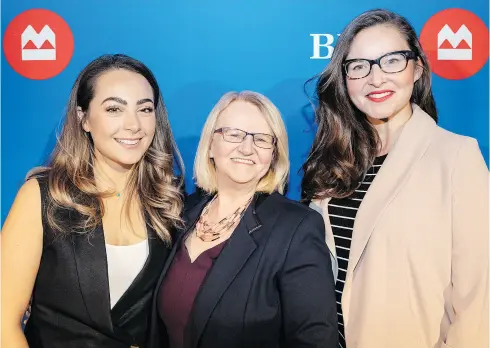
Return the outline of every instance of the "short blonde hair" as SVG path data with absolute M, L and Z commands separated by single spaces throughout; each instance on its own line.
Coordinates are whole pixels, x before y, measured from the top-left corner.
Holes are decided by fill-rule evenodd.
M 213 193 L 217 191 L 216 169 L 213 162 L 209 155 L 211 143 L 219 116 L 229 105 L 235 101 L 244 101 L 255 105 L 265 117 L 268 124 L 277 140 L 275 146 L 271 166 L 269 170 L 259 182 L 257 187 L 257 191 L 270 193 L 276 191 L 283 194 L 286 183 L 288 179 L 290 166 L 288 150 L 288 142 L 286 129 L 280 113 L 274 104 L 266 97 L 260 93 L 249 91 L 243 91 L 241 92 L 229 92 L 222 96 L 209 114 L 202 131 L 194 164 L 194 176 L 197 186 L 209 193 Z

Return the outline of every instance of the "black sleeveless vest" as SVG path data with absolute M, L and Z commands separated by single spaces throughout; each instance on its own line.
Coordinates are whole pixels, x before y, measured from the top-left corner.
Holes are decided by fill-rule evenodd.
M 38 178 L 41 191 L 44 235 L 42 256 L 32 295 L 31 314 L 24 332 L 30 348 L 72 348 L 93 347 L 116 348 L 145 347 L 147 338 L 151 302 L 158 277 L 170 251 L 153 230 L 148 227 L 149 255 L 144 267 L 124 294 L 111 310 L 108 277 L 107 259 L 102 226 L 98 226 L 92 234 L 76 234 L 69 231 L 65 234 L 56 233 L 48 227 L 46 216 L 48 185 L 47 176 Z M 66 219 L 73 219 L 74 213 L 66 214 Z

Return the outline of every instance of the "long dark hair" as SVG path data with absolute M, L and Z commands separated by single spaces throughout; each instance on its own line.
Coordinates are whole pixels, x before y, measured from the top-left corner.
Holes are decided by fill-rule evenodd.
M 138 60 L 122 54 L 100 56 L 91 62 L 81 71 L 72 88 L 62 129 L 47 167 L 34 170 L 28 178 L 43 175 L 48 177 L 49 191 L 47 209 L 47 220 L 50 227 L 59 232 L 74 232 L 83 233 L 91 231 L 100 223 L 104 214 L 103 198 L 108 196 L 112 192 L 99 192 L 95 183 L 93 166 L 94 162 L 94 146 L 91 136 L 83 130 L 82 125 L 85 120 L 90 103 L 93 98 L 98 77 L 109 71 L 123 69 L 142 75 L 152 87 L 155 102 L 156 124 L 155 134 L 150 146 L 140 161 L 133 166 L 124 200 L 126 205 L 125 213 L 129 220 L 129 209 L 135 197 L 148 217 L 150 225 L 164 241 L 170 242 L 170 230 L 181 223 L 180 213 L 183 205 L 180 187 L 182 180 L 174 175 L 174 164 L 183 171 L 183 165 L 172 135 L 165 105 L 157 82 L 151 70 Z M 77 107 L 81 108 L 85 115 L 80 119 L 77 113 Z M 67 218 L 67 212 L 72 218 Z M 80 217 L 74 220 L 73 216 Z M 78 212 L 74 215 L 70 212 Z
M 302 168 L 304 173 L 302 181 L 302 200 L 321 199 L 328 197 L 345 197 L 349 195 L 355 190 L 365 173 L 372 164 L 379 148 L 380 142 L 376 131 L 367 118 L 351 101 L 347 92 L 344 71 L 342 65 L 348 54 L 354 37 L 361 31 L 370 27 L 378 25 L 389 25 L 397 29 L 406 40 L 411 50 L 417 54 L 423 69 L 422 75 L 414 86 L 410 102 L 417 104 L 437 122 L 437 112 L 431 88 L 431 74 L 427 60 L 415 31 L 408 21 L 403 17 L 390 11 L 377 9 L 365 12 L 348 24 L 338 39 L 329 64 L 319 76 L 316 87 L 318 102 L 315 112 L 315 118 L 318 128 L 309 156 Z

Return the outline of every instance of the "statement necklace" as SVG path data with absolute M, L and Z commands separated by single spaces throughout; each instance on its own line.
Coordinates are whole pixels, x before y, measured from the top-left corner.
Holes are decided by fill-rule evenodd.
M 227 231 L 236 224 L 240 220 L 251 201 L 253 196 L 244 204 L 237 208 L 234 212 L 220 220 L 220 221 L 214 224 L 210 224 L 207 220 L 207 216 L 210 208 L 216 199 L 218 195 L 216 195 L 208 204 L 204 209 L 196 225 L 195 230 L 196 236 L 204 242 L 211 242 L 221 238 L 223 233 Z

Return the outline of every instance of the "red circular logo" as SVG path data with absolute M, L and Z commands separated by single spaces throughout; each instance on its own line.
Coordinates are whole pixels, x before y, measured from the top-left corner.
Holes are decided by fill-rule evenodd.
M 427 21 L 422 30 L 420 36 L 420 40 L 424 50 L 428 58 L 432 71 L 439 76 L 447 79 L 454 80 L 467 78 L 478 72 L 485 64 L 489 56 L 489 32 L 484 22 L 472 12 L 461 9 L 446 9 L 435 14 Z
M 51 11 L 43 9 L 31 9 L 20 14 L 11 21 L 5 31 L 4 36 L 3 46 L 6 58 L 8 62 L 15 71 L 26 78 L 37 80 L 48 79 L 57 75 L 67 66 L 72 56 L 74 48 L 74 41 L 72 33 L 67 23 L 58 15 Z

